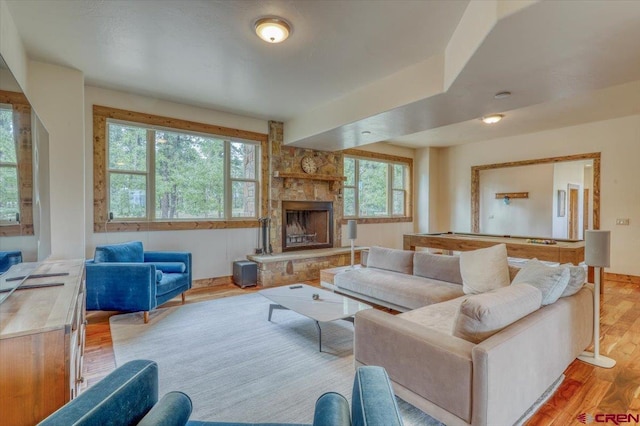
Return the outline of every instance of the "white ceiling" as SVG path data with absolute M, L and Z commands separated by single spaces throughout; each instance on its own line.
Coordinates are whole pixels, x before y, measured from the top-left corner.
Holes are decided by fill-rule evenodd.
M 89 84 L 255 117 L 285 121 L 285 133 L 296 134 L 288 143 L 329 150 L 351 147 L 383 140 L 411 147 L 451 145 L 640 113 L 640 1 L 560 1 L 529 2 L 384 0 L 376 1 L 305 1 L 301 0 L 185 1 L 10 0 L 8 6 L 30 58 L 80 69 Z M 279 45 L 268 45 L 256 37 L 251 26 L 257 18 L 268 15 L 282 16 L 294 25 L 290 39 Z M 458 41 L 466 36 L 473 46 L 455 74 L 450 64 Z M 392 79 L 433 58 L 440 66 L 430 75 Z M 383 101 L 393 98 L 394 83 L 400 91 L 415 87 L 416 100 L 407 95 L 401 103 L 391 106 Z M 488 128 L 476 119 L 493 111 L 507 114 L 502 123 Z M 479 32 L 477 22 L 482 13 L 495 15 L 494 23 Z M 514 94 L 505 100 L 493 100 L 493 93 L 508 89 Z M 374 100 L 359 106 L 352 100 L 364 94 Z M 435 90 L 425 89 L 426 81 L 443 81 Z M 503 13 L 516 5 L 516 13 Z M 391 95 L 378 91 L 383 85 Z M 373 132 L 366 137 L 361 130 Z

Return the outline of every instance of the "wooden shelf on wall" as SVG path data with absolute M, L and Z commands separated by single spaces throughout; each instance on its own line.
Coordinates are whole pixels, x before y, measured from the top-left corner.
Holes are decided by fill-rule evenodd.
M 275 171 L 273 175 L 276 178 L 281 178 L 285 179 L 285 186 L 289 186 L 286 180 L 289 179 L 303 179 L 321 181 L 326 181 L 330 183 L 332 191 L 339 188 L 341 183 L 348 179 L 344 176 L 338 176 L 318 174 L 311 174 L 296 172 L 285 172 Z
M 496 193 L 495 196 L 496 199 L 502 199 L 506 197 L 511 198 L 509 199 L 520 198 L 529 198 L 529 193 L 527 192 L 511 192 L 507 193 Z

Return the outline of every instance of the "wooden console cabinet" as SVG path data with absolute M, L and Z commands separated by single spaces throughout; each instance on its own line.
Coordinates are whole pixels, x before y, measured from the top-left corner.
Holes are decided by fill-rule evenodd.
M 28 274 L 69 273 L 63 276 L 29 279 L 24 284 L 49 283 L 63 283 L 52 287 L 16 290 L 0 306 L 0 417 L 2 425 L 34 425 L 76 396 L 83 382 L 82 372 L 85 337 L 85 305 L 84 260 L 64 260 L 14 265 L 9 271 L 0 277 L 0 281 L 15 276 Z

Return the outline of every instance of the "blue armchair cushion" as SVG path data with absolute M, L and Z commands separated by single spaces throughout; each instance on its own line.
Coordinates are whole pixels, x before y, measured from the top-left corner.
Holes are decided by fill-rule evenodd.
M 12 266 L 22 262 L 22 255 L 21 251 L 0 251 L 0 274 L 8 270 Z
M 156 269 L 161 271 L 164 273 L 184 273 L 186 270 L 186 265 L 182 262 L 146 262 L 152 264 L 156 266 Z
M 160 270 L 156 270 L 156 283 L 160 283 L 163 277 L 163 272 Z
M 144 259 L 143 247 L 142 242 L 138 241 L 124 243 L 98 246 L 95 249 L 94 263 L 111 262 L 143 263 Z

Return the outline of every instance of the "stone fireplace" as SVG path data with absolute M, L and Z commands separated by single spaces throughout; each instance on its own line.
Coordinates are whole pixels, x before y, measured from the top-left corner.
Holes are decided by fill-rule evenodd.
M 282 252 L 288 251 L 323 248 L 333 248 L 333 206 L 331 202 L 315 201 L 282 201 Z
M 339 152 L 328 152 L 287 146 L 283 145 L 283 123 L 271 121 L 269 125 L 269 151 L 267 156 L 263 157 L 263 161 L 269 165 L 269 196 L 270 242 L 274 254 L 306 249 L 339 247 L 342 245 L 341 226 L 343 214 L 342 186 L 343 172 L 343 154 Z M 311 232 L 296 230 L 290 227 L 290 231 L 297 235 L 287 243 L 285 206 L 290 202 L 310 203 L 314 206 L 332 206 L 324 209 L 330 212 L 328 218 L 326 214 L 310 213 L 308 220 L 315 221 Z M 305 157 L 312 157 L 317 165 L 317 171 L 313 174 L 304 173 L 301 167 L 301 160 Z M 303 247 L 305 239 L 311 242 L 311 234 L 318 234 L 315 238 L 322 237 L 308 247 Z M 317 222 L 327 217 L 327 227 L 318 228 Z M 317 207 L 306 209 L 312 212 L 319 211 Z

